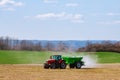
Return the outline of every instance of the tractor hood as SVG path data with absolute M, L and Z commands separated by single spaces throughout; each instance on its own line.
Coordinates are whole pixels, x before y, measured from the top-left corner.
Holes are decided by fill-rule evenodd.
M 50 64 L 56 61 L 54 59 L 50 59 L 46 61 L 49 65 Z

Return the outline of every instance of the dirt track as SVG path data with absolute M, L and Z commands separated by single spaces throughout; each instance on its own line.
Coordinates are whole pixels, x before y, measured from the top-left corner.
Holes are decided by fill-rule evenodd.
M 85 67 L 81 69 L 68 69 L 70 68 L 64 69 L 53 69 L 55 70 L 47 69 L 48 70 L 44 69 L 43 68 L 41 65 L 0 65 L 0 80 L 120 80 L 120 64 L 101 64 L 99 67 L 95 68 L 85 68 Z

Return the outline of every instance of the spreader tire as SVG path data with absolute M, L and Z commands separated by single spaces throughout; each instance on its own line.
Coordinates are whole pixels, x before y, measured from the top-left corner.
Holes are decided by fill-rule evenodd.
M 79 62 L 76 63 L 76 68 L 79 69 L 81 68 L 81 63 Z

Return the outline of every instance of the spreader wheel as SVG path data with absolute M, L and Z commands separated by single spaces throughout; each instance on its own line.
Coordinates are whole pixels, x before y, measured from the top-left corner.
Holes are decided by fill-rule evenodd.
M 79 62 L 76 63 L 76 68 L 79 69 L 81 68 L 81 63 Z

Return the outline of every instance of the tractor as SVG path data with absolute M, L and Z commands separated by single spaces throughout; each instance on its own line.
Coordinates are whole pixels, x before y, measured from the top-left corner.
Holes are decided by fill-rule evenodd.
M 44 63 L 44 68 L 46 69 L 50 68 L 53 69 L 57 68 L 64 69 L 66 68 L 66 64 L 64 60 L 63 60 L 61 55 L 54 55 L 50 56 L 50 59 L 45 62 L 47 63 Z
M 53 55 L 49 57 L 51 58 L 44 63 L 44 68 L 47 69 L 51 68 L 52 69 L 60 68 L 61 69 L 65 69 L 68 64 L 70 68 L 73 68 L 80 69 L 84 64 L 83 60 L 82 62 L 83 57 L 67 57 L 69 56 L 64 57 L 66 56 L 62 57 L 62 55 Z

